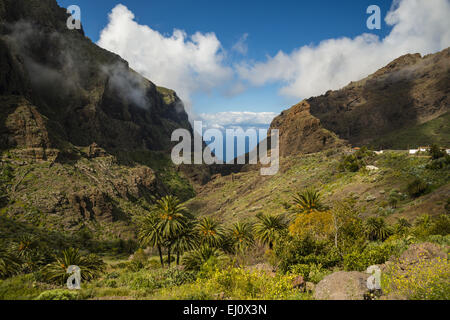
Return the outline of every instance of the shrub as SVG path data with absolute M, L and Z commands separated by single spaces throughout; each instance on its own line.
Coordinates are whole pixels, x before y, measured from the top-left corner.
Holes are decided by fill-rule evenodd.
M 323 268 L 321 264 L 312 264 L 310 267 L 310 271 L 308 279 L 312 282 L 316 284 L 323 280 L 326 276 L 332 273 L 332 271 Z
M 298 275 L 302 276 L 307 282 L 309 280 L 310 266 L 311 265 L 305 264 L 297 264 L 289 267 L 289 273 L 294 275 Z
M 429 191 L 429 185 L 425 182 L 419 178 L 415 178 L 412 182 L 408 184 L 407 188 L 407 192 L 411 198 L 417 198 L 425 194 Z
M 318 241 L 309 236 L 302 238 L 289 236 L 285 236 L 277 242 L 274 251 L 278 267 L 281 272 L 288 272 L 292 265 L 301 264 L 320 264 L 325 268 L 330 268 L 335 266 L 343 260 L 334 245 L 329 241 Z
M 128 266 L 128 269 L 131 271 L 138 271 L 146 267 L 148 260 L 148 258 L 146 254 L 143 249 L 138 249 L 133 255 L 133 257 Z
M 43 290 L 37 286 L 33 285 L 35 278 L 33 274 L 28 274 L 26 275 L 22 275 L 11 277 L 5 280 L 0 280 L 0 300 L 30 300 L 36 298 Z
M 150 291 L 163 288 L 178 286 L 195 281 L 195 273 L 187 271 L 186 271 L 176 267 L 173 268 L 156 270 L 152 271 L 142 270 L 138 272 L 128 273 L 115 281 L 117 285 L 123 284 L 128 286 L 134 290 L 148 290 Z
M 427 214 L 424 214 L 416 219 L 414 227 L 412 231 L 412 234 L 416 237 L 420 239 L 423 239 L 427 237 L 432 234 L 432 230 L 434 225 L 431 216 Z
M 329 211 L 314 211 L 310 213 L 303 213 L 298 215 L 293 224 L 289 225 L 289 231 L 291 235 L 295 236 L 304 237 L 308 235 L 312 236 L 316 239 L 326 239 L 330 237 L 334 230 L 333 219 L 333 214 Z
M 309 281 L 317 284 L 318 283 L 327 275 L 331 273 L 332 272 L 328 270 L 323 268 L 321 264 L 299 264 L 290 267 L 290 271 L 289 274 L 297 275 L 301 275 L 304 279 L 305 281 Z
M 437 258 L 430 260 L 421 259 L 415 264 L 403 266 L 397 265 L 392 266 L 383 274 L 382 281 L 382 286 L 384 294 L 396 294 L 412 300 L 450 300 L 450 264 L 448 259 Z
M 382 264 L 386 262 L 393 255 L 399 251 L 399 247 L 394 244 L 390 243 L 385 243 L 381 244 L 377 243 L 371 243 L 361 252 L 355 251 L 351 253 L 344 256 L 344 260 L 343 264 L 346 271 L 365 271 L 369 266 L 373 265 Z
M 334 244 L 338 247 L 338 252 L 342 255 L 352 252 L 357 248 L 361 248 L 364 244 L 366 240 L 363 220 L 360 218 L 359 213 L 355 208 L 355 202 L 352 198 L 336 203 L 333 208 L 333 218 L 335 226 Z
M 80 299 L 80 294 L 76 291 L 64 290 L 58 289 L 56 290 L 52 290 L 43 292 L 35 299 L 38 300 L 76 300 Z
M 443 236 L 441 235 L 430 235 L 426 240 L 426 242 L 430 242 L 438 244 L 442 246 L 450 246 L 450 235 Z
M 201 266 L 206 262 L 212 258 L 223 259 L 226 257 L 222 251 L 218 249 L 211 247 L 207 245 L 204 245 L 199 248 L 193 251 L 188 252 L 183 258 L 183 264 L 187 270 L 196 270 L 196 271 L 200 270 Z
M 225 296 L 235 299 L 242 299 L 246 300 L 251 299 L 288 299 L 296 294 L 296 289 L 293 288 L 292 283 L 295 276 L 291 275 L 285 276 L 278 275 L 273 277 L 263 272 L 251 271 L 245 270 L 241 268 L 229 268 L 222 270 L 218 270 L 213 274 L 211 278 L 205 281 L 205 287 L 212 291 L 219 292 L 224 292 Z
M 339 165 L 339 168 L 341 171 L 356 172 L 361 168 L 369 163 L 370 159 L 374 157 L 375 153 L 371 151 L 366 147 L 362 147 L 362 148 L 353 154 L 343 157 Z
M 446 152 L 437 145 L 433 144 L 428 151 L 433 160 L 439 159 L 444 157 L 447 155 Z
M 0 279 L 4 279 L 9 277 L 17 273 L 20 267 L 20 262 L 21 262 L 19 258 L 11 252 L 8 245 L 4 242 L 0 242 Z
M 434 220 L 430 232 L 433 235 L 440 235 L 445 236 L 450 234 L 450 216 L 443 214 L 445 215 L 441 215 Z
M 427 169 L 436 170 L 440 170 L 446 168 L 450 165 L 450 155 L 445 155 L 445 157 L 439 158 L 431 161 L 426 167 Z

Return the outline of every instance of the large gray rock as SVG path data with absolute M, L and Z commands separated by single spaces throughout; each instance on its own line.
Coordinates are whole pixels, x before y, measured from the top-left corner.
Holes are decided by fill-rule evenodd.
M 360 272 L 347 272 L 341 271 L 332 274 L 326 277 L 316 286 L 314 296 L 318 300 L 363 300 L 365 295 L 368 291 L 367 284 L 368 274 Z

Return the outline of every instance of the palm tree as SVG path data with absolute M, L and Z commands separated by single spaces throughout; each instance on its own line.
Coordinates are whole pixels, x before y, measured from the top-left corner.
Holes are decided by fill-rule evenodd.
M 223 252 L 216 248 L 211 247 L 206 244 L 201 246 L 195 250 L 188 252 L 183 258 L 183 264 L 187 270 L 200 270 L 201 266 L 206 262 L 212 258 L 216 258 L 220 259 L 220 258 L 225 256 Z
M 415 222 L 415 226 L 424 228 L 428 228 L 431 227 L 432 223 L 432 221 L 431 216 L 427 214 L 423 214 L 423 215 L 417 218 Z
M 229 231 L 229 237 L 233 244 L 235 251 L 239 252 L 243 252 L 247 248 L 251 246 L 254 242 L 253 231 L 253 227 L 250 223 L 244 222 L 237 222 L 232 225 Z
M 282 231 L 283 232 L 287 227 L 287 224 L 282 215 L 263 215 L 259 214 L 261 215 L 257 215 L 258 222 L 254 225 L 254 230 L 256 238 L 262 243 L 269 246 L 270 249 L 273 249 L 273 245 L 276 240 Z
M 298 213 L 310 213 L 316 211 L 322 211 L 327 208 L 322 204 L 321 199 L 321 193 L 313 189 L 306 189 L 305 191 L 299 192 L 295 195 L 293 200 L 296 207 Z
M 187 214 L 186 209 L 175 196 L 166 196 L 156 202 L 155 212 L 157 212 L 159 216 L 159 221 L 157 227 L 160 230 L 163 237 L 166 241 L 166 244 L 168 252 L 168 265 L 170 268 L 171 260 L 171 250 L 174 243 L 177 238 L 183 231 L 187 223 L 190 216 Z
M 378 240 L 383 241 L 387 239 L 391 234 L 392 233 L 389 227 L 384 219 L 380 217 L 372 217 L 368 218 L 365 224 L 366 228 L 366 233 L 370 241 L 376 241 Z
M 104 270 L 106 265 L 100 258 L 93 254 L 86 256 L 82 256 L 79 251 L 79 249 L 69 248 L 69 249 L 62 251 L 60 255 L 55 257 L 55 261 L 53 263 L 49 264 L 42 269 L 43 275 L 47 280 L 63 283 L 69 278 L 69 274 L 67 272 L 68 267 L 73 265 L 78 266 L 81 270 L 81 275 L 82 279 L 89 281 L 98 277 Z
M 20 260 L 17 256 L 10 252 L 10 251 L 4 242 L 0 242 L 0 279 L 3 279 L 13 275 L 17 273 L 20 267 Z
M 164 268 L 164 263 L 162 251 L 162 247 L 167 247 L 168 265 L 170 268 L 172 248 L 174 246 L 177 253 L 177 263 L 179 263 L 179 255 L 183 252 L 192 248 L 192 239 L 188 239 L 192 236 L 192 226 L 189 224 L 193 217 L 187 213 L 186 209 L 176 197 L 172 196 L 166 196 L 155 202 L 149 214 L 142 219 L 139 235 L 139 239 L 142 245 L 156 247 L 159 253 L 161 265 Z
M 139 240 L 142 246 L 150 246 L 155 247 L 158 249 L 160 260 L 161 266 L 164 267 L 164 264 L 162 252 L 162 247 L 165 243 L 165 239 L 164 239 L 162 231 L 159 227 L 160 217 L 154 213 L 150 213 L 150 214 L 146 216 L 141 223 L 139 234 Z
M 40 267 L 45 265 L 47 263 L 51 261 L 48 259 L 49 255 L 46 256 L 46 248 L 41 247 L 39 242 L 37 236 L 33 235 L 24 235 L 19 238 L 19 242 L 14 245 L 13 249 L 17 256 L 21 261 L 21 270 L 27 273 L 32 272 L 36 270 Z
M 192 250 L 198 245 L 198 235 L 195 229 L 195 224 L 193 221 L 189 221 L 178 235 L 174 240 L 173 245 L 175 251 L 177 255 L 176 262 L 178 266 L 180 263 L 180 255 L 187 251 Z
M 395 232 L 399 234 L 403 234 L 405 231 L 411 227 L 411 224 L 404 218 L 399 218 L 395 226 Z
M 215 248 L 219 247 L 223 239 L 223 230 L 218 222 L 209 217 L 206 217 L 198 222 L 196 229 L 199 237 L 200 243 L 202 245 L 206 244 L 210 246 Z

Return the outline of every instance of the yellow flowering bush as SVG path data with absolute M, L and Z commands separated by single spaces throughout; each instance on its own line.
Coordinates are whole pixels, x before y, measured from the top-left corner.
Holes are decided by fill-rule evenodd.
M 334 232 L 333 217 L 332 213 L 329 211 L 314 211 L 310 213 L 299 214 L 295 220 L 294 223 L 289 226 L 289 231 L 291 235 L 296 236 L 303 237 L 309 234 L 319 239 L 326 239 Z
M 226 298 L 238 300 L 280 300 L 303 299 L 310 299 L 311 295 L 306 293 L 302 293 L 298 290 L 293 288 L 293 279 L 296 277 L 292 275 L 277 275 L 273 276 L 262 271 L 253 271 L 240 268 L 216 269 L 209 278 L 198 279 L 195 283 L 164 289 L 157 293 L 155 297 L 164 299 L 168 297 L 171 299 L 217 299 Z
M 450 299 L 450 265 L 448 259 L 442 258 L 430 259 L 432 260 L 421 259 L 416 263 L 407 265 L 397 264 L 390 267 L 383 276 L 382 282 L 383 292 L 388 295 L 392 293 L 409 299 L 422 300 L 446 300 Z
M 207 282 L 205 286 L 212 286 L 219 292 L 223 292 L 228 296 L 237 299 L 265 299 L 269 300 L 286 299 L 295 294 L 296 290 L 292 287 L 292 282 L 295 277 L 291 275 L 287 276 L 278 275 L 274 277 L 264 272 L 247 270 L 240 268 L 230 268 L 223 270 L 217 270 Z

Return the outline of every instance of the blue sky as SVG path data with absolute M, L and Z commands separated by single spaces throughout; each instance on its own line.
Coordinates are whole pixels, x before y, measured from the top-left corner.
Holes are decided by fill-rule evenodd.
M 336 89 L 370 74 L 402 54 L 418 52 L 424 54 L 438 51 L 450 45 L 449 0 L 393 0 L 374 0 L 261 1 L 255 0 L 236 1 L 190 0 L 144 1 L 140 0 L 57 0 L 61 6 L 77 5 L 81 8 L 82 22 L 87 36 L 104 48 L 117 53 L 130 62 L 130 66 L 157 84 L 176 90 L 184 101 L 191 118 L 199 118 L 208 113 L 209 125 L 223 127 L 235 124 L 244 126 L 261 125 L 267 126 L 276 114 L 305 98 L 321 94 L 330 89 Z M 382 30 L 369 30 L 366 26 L 368 6 L 376 4 L 381 8 Z
M 163 34 L 171 34 L 174 28 L 184 30 L 189 35 L 199 31 L 203 33 L 214 32 L 225 50 L 230 53 L 225 63 L 232 64 L 243 59 L 242 55 L 230 50 L 244 34 L 248 34 L 247 41 L 248 50 L 245 59 L 258 61 L 274 55 L 280 50 L 289 52 L 296 48 L 323 40 L 345 36 L 352 37 L 368 31 L 366 27 L 366 8 L 375 2 L 373 0 L 365 1 L 346 0 L 342 1 L 263 1 L 253 0 L 239 1 L 171 0 L 165 1 L 117 0 L 57 0 L 63 8 L 76 3 L 82 10 L 82 21 L 86 34 L 95 42 L 99 40 L 100 32 L 108 23 L 108 15 L 117 4 L 121 3 L 134 13 L 139 24 L 147 25 Z M 223 94 L 218 90 L 214 90 L 210 93 L 197 92 L 192 95 L 192 103 L 196 112 L 248 111 L 259 112 L 263 111 L 278 113 L 298 101 L 298 97 L 285 97 L 278 94 L 280 85 L 275 83 L 249 89 L 242 94 L 232 97 Z M 376 1 L 384 13 L 389 9 L 392 1 Z M 385 35 L 389 28 L 384 24 L 381 31 L 375 30 L 374 34 Z

